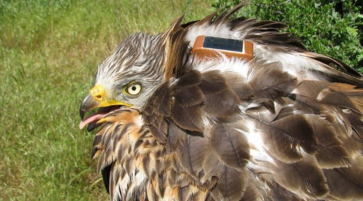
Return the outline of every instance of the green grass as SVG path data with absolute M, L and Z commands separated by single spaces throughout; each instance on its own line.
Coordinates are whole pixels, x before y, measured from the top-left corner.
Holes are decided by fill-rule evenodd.
M 93 135 L 78 129 L 79 118 L 78 111 L 80 102 L 90 89 L 97 66 L 117 45 L 127 35 L 137 32 L 146 32 L 157 33 L 166 29 L 172 20 L 186 13 L 186 20 L 198 19 L 212 11 L 207 1 L 178 1 L 140 0 L 108 1 L 64 0 L 10 1 L 0 0 L 0 113 L 0 200 L 104 200 L 108 198 L 99 175 L 96 174 L 95 162 L 90 157 Z

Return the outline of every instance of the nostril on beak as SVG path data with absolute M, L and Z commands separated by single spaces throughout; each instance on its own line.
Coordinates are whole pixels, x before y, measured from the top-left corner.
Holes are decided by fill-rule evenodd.
M 92 95 L 94 99 L 98 101 L 102 101 L 102 100 L 105 96 L 105 92 L 103 86 L 101 85 L 97 85 L 95 86 L 90 90 L 90 94 Z

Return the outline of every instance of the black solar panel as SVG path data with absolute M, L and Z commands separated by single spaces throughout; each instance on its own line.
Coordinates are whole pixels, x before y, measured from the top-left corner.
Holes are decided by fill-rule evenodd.
M 213 37 L 209 36 L 206 36 L 204 41 L 203 46 L 205 48 L 217 49 L 231 51 L 243 52 L 243 42 L 239 40 L 230 39 Z

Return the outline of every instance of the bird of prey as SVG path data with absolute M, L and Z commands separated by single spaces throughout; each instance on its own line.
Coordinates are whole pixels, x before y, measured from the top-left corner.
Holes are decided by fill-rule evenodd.
M 182 17 L 173 22 L 168 30 L 159 34 L 138 33 L 127 37 L 105 61 L 99 65 L 94 85 L 81 104 L 80 111 L 81 119 L 80 128 L 87 127 L 89 131 L 97 129 L 93 144 L 92 157 L 98 159 L 97 171 L 101 173 L 111 200 L 363 200 L 363 79 L 359 73 L 340 61 L 317 53 L 310 52 L 300 43 L 299 39 L 279 30 L 285 26 L 278 22 L 230 17 L 243 5 L 239 5 L 230 11 L 219 14 L 214 13 L 201 20 L 182 24 Z M 196 47 L 199 36 L 203 36 L 207 44 L 202 43 L 202 47 Z

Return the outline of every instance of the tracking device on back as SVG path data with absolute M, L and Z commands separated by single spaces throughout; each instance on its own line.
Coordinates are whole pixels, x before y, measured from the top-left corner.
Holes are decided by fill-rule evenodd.
M 191 53 L 201 58 L 210 57 L 218 57 L 221 53 L 225 55 L 230 58 L 234 57 L 245 58 L 250 61 L 253 57 L 253 46 L 252 42 L 245 40 L 240 40 L 224 38 L 200 35 L 196 39 Z

